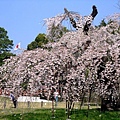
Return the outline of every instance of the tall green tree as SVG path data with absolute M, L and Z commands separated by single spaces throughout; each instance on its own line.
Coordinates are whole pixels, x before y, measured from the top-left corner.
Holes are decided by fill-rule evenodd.
M 13 56 L 12 52 L 11 54 L 10 52 L 13 46 L 13 40 L 10 40 L 7 34 L 7 32 L 4 28 L 0 27 L 0 65 L 4 64 L 3 63 L 3 60 L 9 58 L 11 56 Z
M 35 40 L 30 43 L 29 45 L 28 43 L 27 50 L 32 50 L 36 48 L 42 48 L 44 44 L 47 44 L 48 42 L 48 40 L 45 34 L 40 34 L 42 33 L 38 34 L 38 35 L 35 39 Z

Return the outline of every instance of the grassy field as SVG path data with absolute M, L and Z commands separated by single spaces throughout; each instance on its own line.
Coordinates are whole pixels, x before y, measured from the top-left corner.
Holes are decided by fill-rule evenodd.
M 0 97 L 0 120 L 54 120 L 66 120 L 68 117 L 66 113 L 65 106 L 65 102 L 58 102 L 58 106 L 56 107 L 55 108 L 53 113 L 52 109 L 52 105 L 51 102 L 43 103 L 43 106 L 41 106 L 41 103 L 30 103 L 28 104 L 27 102 L 23 103 L 18 103 L 18 104 L 17 108 L 13 108 L 13 104 L 12 101 L 8 100 L 10 99 L 5 97 Z M 95 109 L 101 107 L 99 106 L 90 106 L 90 110 L 88 112 L 87 107 L 88 106 L 83 106 L 81 111 L 79 108 L 79 102 L 76 102 L 73 110 L 71 116 L 70 114 L 70 119 L 73 120 L 120 120 L 120 111 L 112 111 L 100 112 L 102 111 Z
M 0 110 L 0 120 L 54 120 L 52 119 L 57 120 L 65 120 L 67 119 L 67 115 L 65 109 L 55 109 L 54 111 L 54 115 L 51 110 L 52 109 L 33 109 L 29 108 L 31 109 L 26 109 L 10 108 L 12 109 L 8 109 Z M 73 120 L 120 120 L 120 111 L 99 112 L 101 111 L 94 109 L 92 109 L 88 111 L 84 109 L 84 110 L 75 109 L 70 116 L 70 119 Z

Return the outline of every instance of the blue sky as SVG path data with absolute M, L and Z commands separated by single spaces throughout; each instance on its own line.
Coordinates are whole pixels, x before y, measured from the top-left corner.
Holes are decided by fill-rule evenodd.
M 93 25 L 98 25 L 101 21 L 101 20 L 107 16 L 115 13 L 119 13 L 120 11 L 118 8 L 117 4 L 119 0 L 0 0 L 0 27 L 1 27 L 5 28 L 8 32 L 9 39 L 13 40 L 15 45 L 20 42 L 21 42 L 21 47 L 25 49 L 26 49 L 28 44 L 32 42 L 39 33 L 46 33 L 46 27 L 42 25 L 44 24 L 43 19 L 56 16 L 57 14 L 64 13 L 64 8 L 66 7 L 68 10 L 77 12 L 82 15 L 88 15 L 91 13 L 92 9 L 92 5 L 96 5 L 98 9 L 98 13 L 99 12 L 95 19 L 93 23 Z

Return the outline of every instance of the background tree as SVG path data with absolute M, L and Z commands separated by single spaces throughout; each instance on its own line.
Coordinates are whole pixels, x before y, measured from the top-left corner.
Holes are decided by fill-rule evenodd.
M 38 35 L 35 39 L 34 41 L 29 44 L 28 43 L 27 50 L 32 50 L 36 48 L 42 48 L 44 44 L 47 44 L 48 42 L 48 40 L 45 34 L 40 34 L 42 33 L 38 34 Z
M 69 31 L 67 28 L 61 25 L 58 25 L 56 26 L 53 24 L 52 28 L 48 35 L 47 36 L 50 41 L 54 41 L 54 42 L 59 40 L 65 33 Z
M 53 42 L 57 41 L 67 32 L 68 32 L 67 28 L 62 26 L 56 26 L 58 27 L 52 26 L 52 30 L 51 31 L 48 35 L 40 33 L 41 34 L 37 34 L 39 35 L 34 39 L 36 40 L 32 41 L 29 45 L 28 43 L 27 50 L 32 50 L 36 48 L 43 48 L 45 44 L 47 44 L 49 42 Z
M 100 27 L 108 25 L 107 24 L 104 19 L 100 22 L 99 28 Z
M 7 31 L 3 28 L 0 27 L 0 65 L 4 64 L 3 63 L 3 60 L 7 58 L 8 58 L 14 54 L 10 53 L 11 48 L 12 50 L 13 44 L 13 40 L 10 40 L 8 36 L 7 35 Z

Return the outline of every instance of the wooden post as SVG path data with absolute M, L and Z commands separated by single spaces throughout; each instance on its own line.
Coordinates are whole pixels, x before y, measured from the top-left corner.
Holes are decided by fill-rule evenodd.
M 27 102 L 28 108 L 30 107 L 30 101 Z
M 6 107 L 6 99 L 4 102 L 3 108 L 5 109 Z
M 41 108 L 43 108 L 43 101 L 41 101 Z

